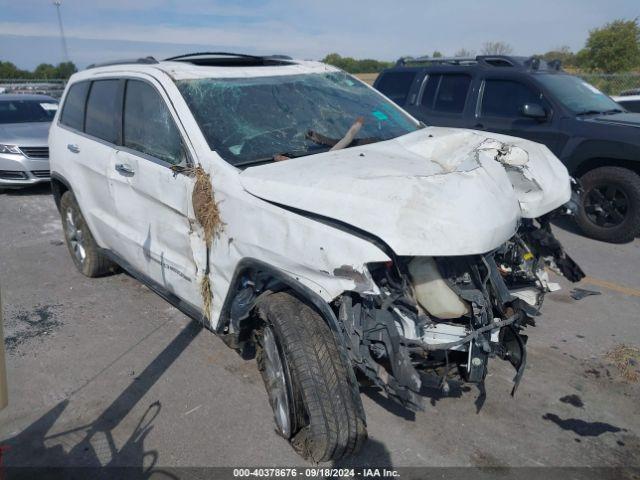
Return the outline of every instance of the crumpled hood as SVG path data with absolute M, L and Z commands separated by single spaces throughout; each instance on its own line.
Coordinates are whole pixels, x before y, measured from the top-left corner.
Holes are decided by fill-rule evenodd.
M 568 171 L 546 147 L 526 140 L 495 134 L 458 129 L 428 127 L 397 139 L 294 159 L 246 169 L 240 176 L 243 187 L 252 194 L 262 199 L 344 222 L 379 237 L 399 255 L 462 255 L 484 253 L 499 246 L 514 234 L 520 217 L 537 217 L 567 202 L 571 196 Z
M 33 122 L 31 123 L 0 124 L 0 143 L 23 146 L 47 146 L 49 130 L 52 122 Z

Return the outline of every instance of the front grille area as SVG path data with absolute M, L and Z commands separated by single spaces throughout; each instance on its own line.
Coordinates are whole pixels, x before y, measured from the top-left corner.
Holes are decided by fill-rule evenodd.
M 31 172 L 35 177 L 40 178 L 49 178 L 50 176 L 50 170 L 32 170 Z
M 22 147 L 21 145 L 20 149 L 24 155 L 30 158 L 49 158 L 49 151 L 48 147 Z
M 22 180 L 27 179 L 27 177 L 26 173 L 18 171 L 14 171 L 0 170 L 0 179 L 11 180 Z

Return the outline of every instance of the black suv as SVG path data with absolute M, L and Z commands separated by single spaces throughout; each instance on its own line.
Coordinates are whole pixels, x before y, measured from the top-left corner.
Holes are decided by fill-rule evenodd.
M 373 86 L 422 121 L 430 125 L 486 130 L 525 138 L 544 144 L 563 161 L 572 175 L 580 179 L 584 192 L 576 220 L 583 231 L 593 238 L 616 243 L 632 241 L 640 232 L 640 114 L 627 112 L 606 95 L 584 81 L 561 70 L 559 62 L 545 62 L 535 58 L 504 56 L 479 56 L 472 58 L 400 59 L 394 67 L 383 71 Z

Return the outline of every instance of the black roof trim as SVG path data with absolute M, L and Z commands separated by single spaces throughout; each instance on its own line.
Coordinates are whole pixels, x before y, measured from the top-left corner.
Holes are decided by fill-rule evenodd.
M 98 63 L 91 64 L 85 68 L 90 69 L 95 68 L 109 66 L 131 64 L 155 64 L 159 63 L 155 58 L 151 56 L 144 57 L 135 59 L 127 59 L 110 61 Z
M 291 57 L 284 55 L 276 55 L 262 56 L 228 52 L 195 52 L 166 58 L 165 61 L 176 61 L 194 64 L 204 66 L 245 66 L 288 65 L 293 63 Z
M 535 56 L 529 57 L 502 55 L 479 55 L 475 57 L 437 57 L 435 58 L 423 57 L 414 58 L 410 57 L 402 57 L 396 63 L 396 67 L 411 66 L 426 66 L 441 65 L 464 66 L 479 66 L 501 68 L 507 67 L 534 70 L 554 70 L 558 71 L 562 68 L 560 60 L 555 60 L 547 62 Z
M 202 56 L 209 56 L 232 57 L 237 57 L 257 59 L 262 58 L 254 55 L 235 53 L 229 52 L 211 52 L 207 51 L 205 52 L 196 52 L 178 55 L 174 56 L 164 59 L 164 61 L 172 61 L 181 60 L 193 57 Z

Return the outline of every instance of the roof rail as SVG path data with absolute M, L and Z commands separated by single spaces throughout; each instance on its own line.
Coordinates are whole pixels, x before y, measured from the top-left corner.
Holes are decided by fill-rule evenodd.
M 449 65 L 466 66 L 479 64 L 492 67 L 513 67 L 526 68 L 532 70 L 561 70 L 561 62 L 557 60 L 546 62 L 538 57 L 534 56 L 528 57 L 504 55 L 479 55 L 474 58 L 470 57 L 437 57 L 433 58 L 425 57 L 420 57 L 416 58 L 410 57 L 402 57 L 396 63 L 396 67 L 412 65 Z
M 409 64 L 438 64 L 461 65 L 469 65 L 477 63 L 475 58 L 469 57 L 417 57 L 418 58 L 410 57 L 402 57 L 396 61 L 396 66 L 405 66 Z
M 91 64 L 86 67 L 86 69 L 90 69 L 95 68 L 108 66 L 128 64 L 157 64 L 158 62 L 155 58 L 151 56 L 144 57 L 135 59 L 127 59 L 111 61 L 104 62 Z
M 512 56 L 504 55 L 478 55 L 476 58 L 477 62 L 483 64 L 487 66 L 500 67 L 513 67 L 522 65 L 521 58 Z

